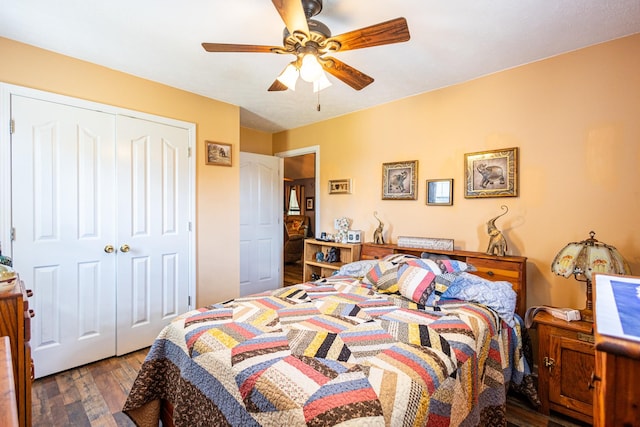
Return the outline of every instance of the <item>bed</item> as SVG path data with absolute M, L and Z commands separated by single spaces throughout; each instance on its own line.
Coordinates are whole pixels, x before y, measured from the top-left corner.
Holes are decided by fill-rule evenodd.
M 423 258 L 396 253 L 377 260 L 359 261 L 343 266 L 335 276 L 219 303 L 185 313 L 162 330 L 151 348 L 132 387 L 123 410 L 138 426 L 157 426 L 160 418 L 164 425 L 187 426 L 317 426 L 340 425 L 392 426 L 425 425 L 444 426 L 505 425 L 506 393 L 510 388 L 524 394 L 533 404 L 537 404 L 531 373 L 531 359 L 527 333 L 515 309 L 522 302 L 507 281 L 492 282 L 474 274 L 474 265 L 430 253 Z

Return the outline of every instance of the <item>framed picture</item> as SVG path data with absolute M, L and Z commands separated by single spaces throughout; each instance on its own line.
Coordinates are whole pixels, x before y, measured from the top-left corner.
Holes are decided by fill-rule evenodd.
M 417 186 L 418 160 L 414 161 L 383 163 L 382 200 L 417 200 Z
M 452 190 L 453 186 L 453 179 L 435 179 L 426 181 L 427 195 L 426 204 L 429 205 L 444 206 L 453 204 L 453 194 Z
M 518 147 L 473 153 L 464 154 L 465 170 L 465 198 L 513 197 L 518 196 Z
M 314 197 L 306 197 L 305 201 L 306 203 L 306 210 L 309 211 L 313 211 L 314 209 Z
M 221 143 L 210 141 L 205 141 L 205 157 L 207 165 L 232 166 L 232 144 Z
M 352 190 L 352 186 L 351 179 L 338 179 L 336 180 L 329 180 L 329 194 L 351 194 Z

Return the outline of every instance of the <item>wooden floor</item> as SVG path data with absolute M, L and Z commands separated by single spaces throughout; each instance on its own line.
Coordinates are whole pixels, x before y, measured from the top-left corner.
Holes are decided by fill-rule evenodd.
M 302 262 L 295 262 L 297 263 L 285 264 L 284 267 L 284 274 L 283 276 L 284 286 L 287 286 L 302 283 L 303 271 L 303 266 Z
M 32 412 L 33 426 L 72 426 L 76 427 L 89 426 L 135 426 L 121 410 L 138 371 L 148 351 L 148 348 L 124 356 L 107 359 L 37 380 L 33 383 L 32 394 Z M 559 417 L 545 417 L 514 397 L 509 397 L 507 411 L 509 427 L 573 427 L 582 425 Z M 302 264 L 285 266 L 285 276 L 292 283 L 301 283 Z
M 32 389 L 32 426 L 72 426 L 76 427 L 89 426 L 136 426 L 121 410 L 138 371 L 149 349 L 145 349 L 120 357 L 111 358 L 50 376 L 35 380 Z

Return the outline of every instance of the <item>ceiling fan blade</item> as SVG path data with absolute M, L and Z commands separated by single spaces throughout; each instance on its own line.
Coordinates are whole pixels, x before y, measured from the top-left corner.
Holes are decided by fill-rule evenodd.
M 356 90 L 360 90 L 372 83 L 375 80 L 369 76 L 346 64 L 332 57 L 321 57 L 321 62 L 324 70 L 331 74 Z
M 329 40 L 333 40 L 338 41 L 341 45 L 340 51 L 350 50 L 395 43 L 407 41 L 410 39 L 410 35 L 406 19 L 401 17 L 374 25 L 345 33 L 330 38 Z
M 269 88 L 268 91 L 284 91 L 288 90 L 288 87 L 284 84 L 280 82 L 277 78 Z
M 281 49 L 280 47 L 272 46 L 251 45 L 237 44 L 209 43 L 202 43 L 203 48 L 208 52 L 238 52 L 261 53 L 274 53 L 273 49 Z
M 309 36 L 309 30 L 306 17 L 303 8 L 301 0 L 272 0 L 272 2 L 278 11 L 289 32 L 292 34 L 296 31 L 300 31 Z

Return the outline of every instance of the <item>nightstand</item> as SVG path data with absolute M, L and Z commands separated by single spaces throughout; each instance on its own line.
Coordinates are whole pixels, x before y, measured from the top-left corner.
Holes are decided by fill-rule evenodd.
M 556 318 L 545 312 L 540 312 L 533 318 L 538 330 L 538 394 L 542 404 L 539 411 L 548 416 L 551 410 L 558 412 L 590 424 L 593 418 L 593 393 L 590 387 L 590 379 L 595 367 L 595 355 L 593 329 L 593 323 L 581 321 L 574 321 L 570 322 Z

